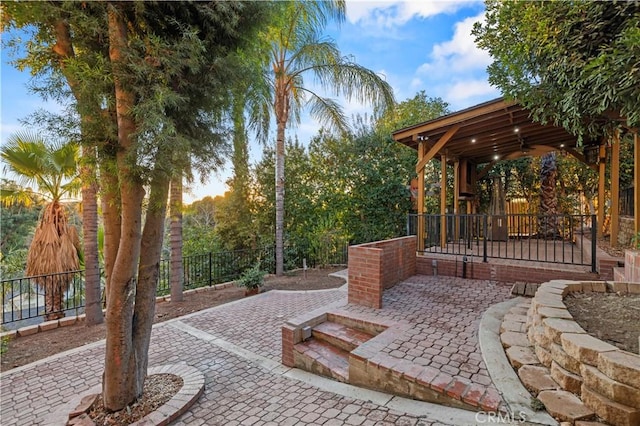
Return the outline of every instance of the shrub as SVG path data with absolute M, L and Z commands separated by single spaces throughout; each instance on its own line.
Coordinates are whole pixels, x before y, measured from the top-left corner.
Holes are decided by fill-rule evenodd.
M 254 266 L 244 271 L 238 280 L 236 285 L 245 287 L 247 289 L 254 289 L 262 287 L 264 283 L 264 279 L 265 273 L 260 266 L 260 262 L 257 262 Z

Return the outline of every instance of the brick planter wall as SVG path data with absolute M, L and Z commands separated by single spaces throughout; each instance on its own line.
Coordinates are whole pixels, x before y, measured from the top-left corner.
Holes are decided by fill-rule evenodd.
M 378 309 L 382 308 L 382 295 L 384 290 L 416 274 L 416 236 L 408 236 L 399 238 L 358 245 L 349 247 L 348 278 L 348 302 Z
M 501 282 L 518 282 L 541 283 L 554 279 L 593 280 L 602 279 L 598 274 L 568 270 L 563 272 L 557 264 L 554 269 L 543 269 L 539 267 L 530 267 L 525 264 L 510 264 L 484 263 L 476 257 L 468 262 L 465 270 L 461 255 L 457 260 L 425 255 L 418 255 L 416 262 L 416 274 L 421 275 L 437 275 L 463 277 L 470 279 L 491 280 Z M 432 267 L 434 259 L 436 263 L 436 268 Z
M 613 425 L 631 426 L 640 424 L 640 355 L 621 350 L 588 334 L 573 320 L 563 301 L 564 297 L 571 292 L 615 292 L 623 294 L 640 294 L 640 284 L 629 283 L 581 282 L 556 280 L 543 284 L 537 291 L 527 315 L 527 335 L 530 343 L 535 346 L 535 353 L 542 364 L 551 369 L 551 377 L 565 390 L 579 395 L 583 403 L 600 417 Z
M 625 250 L 625 262 L 624 273 L 625 281 L 630 282 L 640 282 L 640 251 L 634 250 Z

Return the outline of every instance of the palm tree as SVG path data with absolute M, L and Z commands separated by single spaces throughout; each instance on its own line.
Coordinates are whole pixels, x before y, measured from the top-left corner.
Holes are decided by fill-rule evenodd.
M 538 231 L 539 236 L 546 239 L 555 239 L 560 237 L 558 219 L 558 202 L 556 189 L 557 171 L 556 155 L 554 151 L 542 156 L 540 175 L 541 180 L 540 195 L 540 211 Z
M 64 206 L 60 203 L 63 196 L 77 194 L 80 188 L 80 179 L 78 179 L 77 162 L 79 151 L 77 145 L 71 143 L 47 145 L 41 138 L 28 132 L 11 135 L 0 151 L 0 156 L 4 160 L 6 169 L 19 177 L 21 186 L 26 188 L 30 185 L 36 185 L 40 194 L 50 200 L 45 207 L 28 251 L 26 269 L 27 276 L 39 276 L 36 280 L 37 284 L 45 289 L 45 311 L 47 320 L 57 319 L 64 316 L 63 307 L 64 292 L 72 278 L 63 272 L 79 270 L 79 253 L 80 245 L 76 228 L 68 224 Z
M 380 109 L 395 104 L 391 87 L 376 73 L 355 63 L 351 57 L 342 57 L 336 45 L 332 40 L 321 37 L 321 33 L 329 19 L 345 20 L 345 2 L 341 0 L 326 1 L 297 1 L 276 3 L 282 8 L 274 25 L 269 28 L 267 36 L 270 44 L 270 90 L 277 128 L 276 145 L 276 274 L 282 276 L 284 243 L 283 235 L 284 219 L 284 189 L 285 131 L 292 117 L 299 123 L 301 109 L 308 106 L 311 116 L 324 124 L 345 132 L 348 128 L 347 119 L 338 103 L 333 99 L 321 96 L 310 86 L 305 85 L 304 76 L 311 74 L 320 88 L 329 90 L 335 96 L 341 95 L 361 102 L 370 101 Z

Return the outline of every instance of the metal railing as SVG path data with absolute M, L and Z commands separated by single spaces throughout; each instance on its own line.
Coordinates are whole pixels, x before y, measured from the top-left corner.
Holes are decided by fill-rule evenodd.
M 620 191 L 620 195 L 619 197 L 620 201 L 619 206 L 620 204 L 620 210 L 619 214 L 625 216 L 634 216 L 634 187 L 631 187 Z
M 453 214 L 439 215 L 427 214 L 423 215 L 409 214 L 407 221 L 407 235 L 418 235 L 420 227 L 424 236 L 423 244 L 418 243 L 419 251 L 426 253 L 433 253 L 481 257 L 484 262 L 489 258 L 509 259 L 514 260 L 591 266 L 592 273 L 596 271 L 596 236 L 597 228 L 595 215 L 547 215 L 525 214 L 483 215 Z M 586 244 L 591 250 L 583 250 Z
M 62 294 L 64 315 L 76 315 L 84 312 L 84 270 L 56 274 L 2 280 L 2 325 L 16 328 L 41 322 L 42 318 L 45 314 L 45 288 L 52 287 L 46 283 L 61 282 L 68 282 L 68 289 Z M 183 290 L 210 286 L 219 283 L 235 280 L 246 270 L 260 261 L 261 269 L 268 273 L 275 273 L 275 248 L 272 244 L 256 249 L 214 252 L 183 257 Z M 348 245 L 331 246 L 316 248 L 305 245 L 286 245 L 285 250 L 285 269 L 302 268 L 304 263 L 309 267 L 340 264 L 347 264 Z M 156 294 L 161 297 L 170 293 L 171 279 L 170 261 L 164 258 L 160 263 L 159 277 Z

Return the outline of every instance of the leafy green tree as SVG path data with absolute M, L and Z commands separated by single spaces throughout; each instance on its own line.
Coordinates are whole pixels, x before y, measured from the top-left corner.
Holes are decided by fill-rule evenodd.
M 640 4 L 636 2 L 615 2 L 595 1 L 583 2 L 511 1 L 486 0 L 485 23 L 477 23 L 473 30 L 478 46 L 489 51 L 495 61 L 488 67 L 489 81 L 501 89 L 507 98 L 515 99 L 532 112 L 535 120 L 562 126 L 572 133 L 591 137 L 603 134 L 603 129 L 624 125 L 629 128 L 637 128 L 640 124 L 640 74 L 636 60 L 640 55 Z
M 225 133 L 222 128 L 222 110 L 228 103 L 226 80 L 233 70 L 226 57 L 255 38 L 255 28 L 263 23 L 264 4 L 257 2 L 184 2 L 132 3 L 111 2 L 91 3 L 62 2 L 46 4 L 59 7 L 53 17 L 62 15 L 70 25 L 73 43 L 77 43 L 96 55 L 76 58 L 67 69 L 88 87 L 95 87 L 91 98 L 108 107 L 105 116 L 94 115 L 116 126 L 116 138 L 99 145 L 101 179 L 106 183 L 102 199 L 114 210 L 105 213 L 105 246 L 109 242 L 110 250 L 104 250 L 108 278 L 107 299 L 107 336 L 103 390 L 104 405 L 109 410 L 120 410 L 140 396 L 147 369 L 149 342 L 154 313 L 156 289 L 170 179 L 176 175 L 188 174 L 191 169 L 208 171 L 220 161 Z M 46 33 L 55 29 L 56 22 L 42 12 L 40 4 L 22 3 L 16 6 Z M 56 45 L 50 38 L 39 38 L 27 46 L 33 60 L 39 52 L 49 53 Z M 77 99 L 79 110 L 89 109 L 87 97 Z M 49 67 L 58 70 L 60 65 L 48 60 Z M 101 41 L 90 45 L 84 40 Z
M 321 33 L 329 19 L 344 20 L 346 2 L 338 0 L 326 1 L 294 1 L 277 3 L 279 19 L 268 29 L 267 38 L 271 45 L 269 63 L 274 116 L 277 126 L 275 156 L 275 205 L 276 275 L 283 274 L 285 207 L 285 131 L 292 119 L 297 123 L 302 108 L 308 105 L 311 116 L 326 124 L 345 130 L 348 126 L 341 107 L 332 99 L 321 96 L 304 83 L 305 75 L 313 75 L 317 84 L 333 93 L 362 102 L 371 101 L 379 107 L 391 106 L 394 102 L 391 88 L 380 76 L 356 63 L 349 57 L 342 57 L 333 41 L 322 38 Z
M 183 256 L 201 255 L 206 253 L 220 251 L 223 247 L 219 237 L 216 232 L 216 228 L 215 216 L 222 197 L 213 198 L 208 196 L 200 200 L 195 201 L 184 208 L 183 223 L 183 237 L 184 241 L 183 250 Z
M 48 277 L 36 278 L 36 282 L 45 289 L 45 313 L 48 320 L 56 319 L 64 316 L 63 305 L 64 293 L 70 281 L 70 275 L 60 273 L 78 270 L 80 262 L 78 233 L 74 226 L 69 225 L 62 201 L 63 197 L 75 195 L 78 191 L 80 184 L 77 168 L 78 146 L 70 143 L 55 143 L 48 146 L 40 137 L 25 132 L 11 135 L 6 143 L 0 150 L 0 156 L 5 163 L 5 168 L 18 177 L 23 188 L 34 185 L 48 201 L 30 244 L 25 271 L 28 276 L 38 276 L 49 275 Z M 10 196 L 15 198 L 18 194 L 14 193 Z

